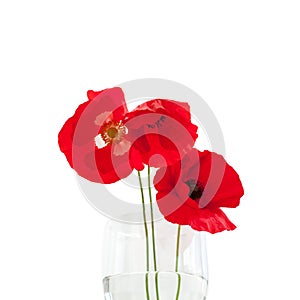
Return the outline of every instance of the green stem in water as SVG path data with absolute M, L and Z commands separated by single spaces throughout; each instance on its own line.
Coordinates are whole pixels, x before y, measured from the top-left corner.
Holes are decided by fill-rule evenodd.
M 144 195 L 140 171 L 138 171 L 138 175 L 140 188 L 142 200 L 143 214 L 143 218 L 144 226 L 146 241 L 146 270 L 147 270 L 145 282 L 146 286 L 146 292 L 147 300 L 150 300 L 149 287 L 149 282 L 148 278 L 149 270 L 149 238 L 147 225 L 146 216 L 145 200 Z
M 177 235 L 176 250 L 176 257 L 175 268 L 175 272 L 178 272 L 179 254 L 180 239 L 180 235 L 181 227 L 182 226 L 178 225 Z M 178 285 L 176 295 L 176 300 L 180 299 L 179 298 L 180 291 L 181 285 L 181 277 L 179 273 L 178 274 Z
M 152 194 L 151 190 L 150 173 L 150 168 L 148 165 L 148 187 L 150 203 L 151 220 L 152 236 L 152 241 L 153 255 L 154 271 L 156 272 L 155 277 L 156 298 L 158 300 L 159 300 L 158 278 L 157 267 L 156 253 L 155 236 L 154 222 L 153 207 Z

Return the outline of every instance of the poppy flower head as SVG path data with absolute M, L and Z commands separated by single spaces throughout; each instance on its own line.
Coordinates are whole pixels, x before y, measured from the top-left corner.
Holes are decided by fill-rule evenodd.
M 144 164 L 157 168 L 173 164 L 181 159 L 187 152 L 191 150 L 197 138 L 197 126 L 191 122 L 190 106 L 186 103 L 173 100 L 163 99 L 155 99 L 146 102 L 140 105 L 126 116 L 126 125 L 136 138 L 134 141 L 134 146 L 141 154 L 140 158 Z
M 131 173 L 133 168 L 129 159 L 129 151 L 132 144 L 126 139 L 127 129 L 124 124 L 125 114 L 128 112 L 122 89 L 116 87 L 98 92 L 92 91 L 87 91 L 88 100 L 79 106 L 72 117 L 67 120 L 60 132 L 58 138 L 59 145 L 61 150 L 65 155 L 71 167 L 81 176 L 93 182 L 108 183 L 112 183 L 126 177 Z
M 193 229 L 201 231 L 207 231 L 213 233 L 219 232 L 225 230 L 232 230 L 236 228 L 230 221 L 220 208 L 223 207 L 235 207 L 239 205 L 240 198 L 243 196 L 244 191 L 238 175 L 231 166 L 228 165 L 222 156 L 208 151 L 201 152 L 193 148 L 183 159 L 182 161 L 168 167 L 159 169 L 154 179 L 154 182 L 157 193 L 156 197 L 158 206 L 161 212 L 168 221 L 182 225 L 190 225 Z

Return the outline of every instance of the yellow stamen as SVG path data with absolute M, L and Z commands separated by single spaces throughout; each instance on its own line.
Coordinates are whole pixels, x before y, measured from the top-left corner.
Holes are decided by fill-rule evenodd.
M 108 122 L 102 126 L 101 131 L 100 133 L 103 140 L 106 144 L 119 143 L 123 138 L 125 134 L 126 136 L 127 130 L 127 129 L 122 122 L 123 121 L 116 121 L 118 122 L 112 121 L 110 121 Z

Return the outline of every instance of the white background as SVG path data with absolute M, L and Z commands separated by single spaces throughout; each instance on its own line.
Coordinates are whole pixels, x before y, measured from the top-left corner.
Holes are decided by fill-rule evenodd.
M 2 1 L 0 5 L 1 55 L 1 154 L 0 158 L 1 182 L 0 233 L 0 299 L 103 299 L 100 271 L 102 229 L 106 219 L 90 206 L 79 191 L 75 178 L 57 144 L 57 135 L 62 125 L 80 103 L 86 100 L 86 90 L 107 88 L 132 79 L 154 77 L 175 80 L 193 89 L 209 104 L 219 121 L 225 136 L 227 159 L 240 174 L 246 193 L 239 208 L 226 211 L 231 219 L 238 227 L 237 231 L 207 236 L 210 278 L 209 300 L 300 299 L 299 284 L 299 199 L 299 122 L 300 78 L 299 1 L 182 1 L 62 1 Z

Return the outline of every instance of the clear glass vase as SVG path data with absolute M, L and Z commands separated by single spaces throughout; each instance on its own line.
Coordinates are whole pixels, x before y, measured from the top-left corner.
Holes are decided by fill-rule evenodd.
M 205 239 L 205 233 L 197 232 L 193 230 L 188 226 L 180 226 L 167 222 L 163 217 L 161 219 L 152 223 L 130 223 L 111 220 L 106 225 L 104 237 L 104 249 L 102 261 L 103 263 L 102 269 L 104 277 L 103 281 L 105 298 L 107 300 L 203 300 L 206 298 L 207 286 L 207 263 Z

